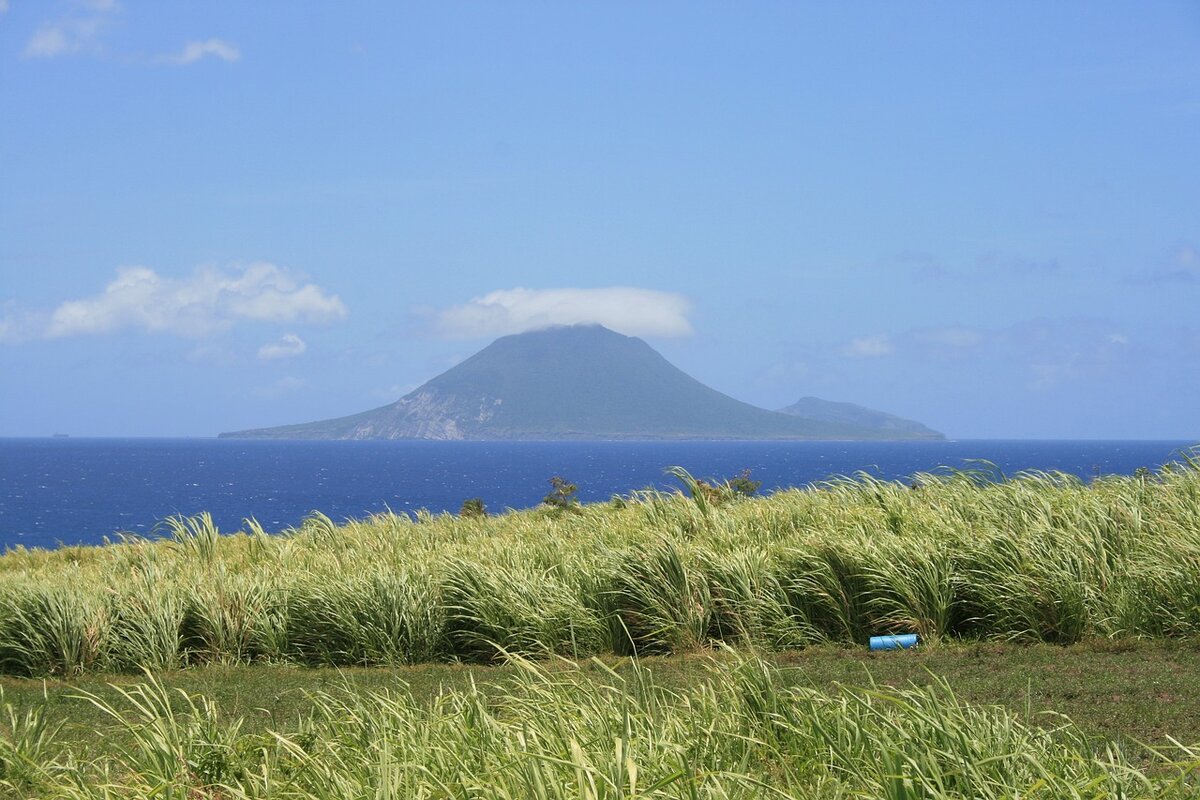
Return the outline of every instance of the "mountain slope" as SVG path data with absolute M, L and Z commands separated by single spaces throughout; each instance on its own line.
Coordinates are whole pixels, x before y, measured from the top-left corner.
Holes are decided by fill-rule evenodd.
M 506 336 L 390 405 L 347 417 L 311 423 L 222 434 L 237 438 L 426 439 L 719 438 L 739 439 L 909 438 L 904 432 L 883 434 L 852 422 L 814 420 L 764 410 L 739 401 L 702 384 L 675 367 L 640 339 L 624 336 L 599 326 L 570 326 Z
M 896 434 L 895 438 L 942 439 L 944 435 L 918 422 L 850 403 L 827 401 L 812 396 L 803 398 L 778 412 L 821 422 L 859 426 L 878 431 L 882 434 Z

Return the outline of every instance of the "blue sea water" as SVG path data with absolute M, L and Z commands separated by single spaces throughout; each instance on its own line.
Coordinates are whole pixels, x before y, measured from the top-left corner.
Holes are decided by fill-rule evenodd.
M 481 497 L 490 511 L 535 506 L 549 490 L 548 478 L 560 474 L 578 485 L 580 500 L 595 501 L 649 486 L 678 487 L 664 469 L 679 464 L 698 477 L 729 478 L 748 468 L 766 491 L 864 471 L 885 479 L 901 479 L 940 467 L 968 468 L 972 459 L 988 459 L 1008 474 L 1028 469 L 1065 471 L 1087 478 L 1105 474 L 1130 474 L 1141 465 L 1155 470 L 1194 442 L 1180 441 L 1009 441 L 975 440 L 936 442 L 349 442 L 251 441 L 203 439 L 0 439 L 0 546 L 52 547 L 61 544 L 95 544 L 119 531 L 150 535 L 159 521 L 171 515 L 210 511 L 221 530 L 238 530 L 244 518 L 255 517 L 269 532 L 295 525 L 314 510 L 340 521 L 382 511 L 457 511 L 465 498 Z

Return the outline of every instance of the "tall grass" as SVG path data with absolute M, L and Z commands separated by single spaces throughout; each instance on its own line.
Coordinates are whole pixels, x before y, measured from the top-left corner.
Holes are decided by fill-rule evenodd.
M 18 796 L 69 798 L 272 798 L 302 800 L 336 798 L 527 798 L 600 800 L 604 798 L 897 798 L 1179 798 L 1196 796 L 1196 751 L 1181 747 L 1167 753 L 1098 751 L 1068 722 L 1056 717 L 1050 730 L 1020 720 L 1000 709 L 963 704 L 944 683 L 924 689 L 840 688 L 828 693 L 793 686 L 764 661 L 747 658 L 716 661 L 683 690 L 663 688 L 650 670 L 637 664 L 619 675 L 598 663 L 586 673 L 576 666 L 547 670 L 528 662 L 507 683 L 486 693 L 473 685 L 420 703 L 405 691 L 317 694 L 311 715 L 287 731 L 242 735 L 240 720 L 226 718 L 206 699 L 167 691 L 153 679 L 122 691 L 116 703 L 86 696 L 124 730 L 125 747 L 115 756 L 78 764 L 34 712 L 0 727 L 0 783 Z M 1138 769 L 1147 757 L 1155 761 L 1153 770 Z
M 1182 637 L 1200 632 L 1200 462 L 1188 460 L 1149 476 L 1103 478 L 1088 484 L 1058 473 L 1027 473 L 1004 479 L 980 471 L 918 476 L 911 485 L 858 477 L 751 499 L 678 473 L 689 492 L 641 492 L 566 514 L 543 508 L 483 518 L 383 514 L 339 526 L 321 514 L 275 536 L 248 520 L 245 532 L 220 536 L 209 517 L 169 519 L 165 540 L 128 539 L 107 546 L 11 551 L 0 557 L 0 671 L 24 675 L 71 675 L 86 671 L 160 669 L 199 663 L 272 661 L 340 665 L 392 664 L 444 660 L 488 661 L 512 653 L 543 657 L 675 652 L 730 642 L 785 649 L 820 641 L 860 642 L 880 632 L 917 631 L 927 640 L 972 637 L 1069 643 L 1084 637 Z

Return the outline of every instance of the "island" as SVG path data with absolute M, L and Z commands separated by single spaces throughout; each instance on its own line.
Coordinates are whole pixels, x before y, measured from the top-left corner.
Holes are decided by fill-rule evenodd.
M 620 334 L 597 324 L 553 327 L 504 337 L 392 403 L 372 410 L 327 420 L 222 433 L 221 438 L 490 440 L 675 439 L 811 440 L 826 439 L 942 439 L 944 435 L 921 424 L 848 404 L 798 405 L 781 412 L 756 407 L 708 387 L 671 364 L 642 339 Z

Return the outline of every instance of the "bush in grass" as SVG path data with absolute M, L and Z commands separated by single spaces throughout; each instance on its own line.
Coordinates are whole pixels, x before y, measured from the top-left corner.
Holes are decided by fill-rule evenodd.
M 577 485 L 569 482 L 560 476 L 554 475 L 549 480 L 552 489 L 543 499 L 543 504 L 556 511 L 566 511 L 579 512 L 580 504 L 576 496 L 578 489 Z
M 726 483 L 726 485 L 733 495 L 741 497 L 749 497 L 755 495 L 761 486 L 762 482 L 750 478 L 751 469 L 744 469 Z
M 463 518 L 473 519 L 484 518 L 488 516 L 485 504 L 481 498 L 476 497 L 465 500 L 460 507 L 459 516 Z

